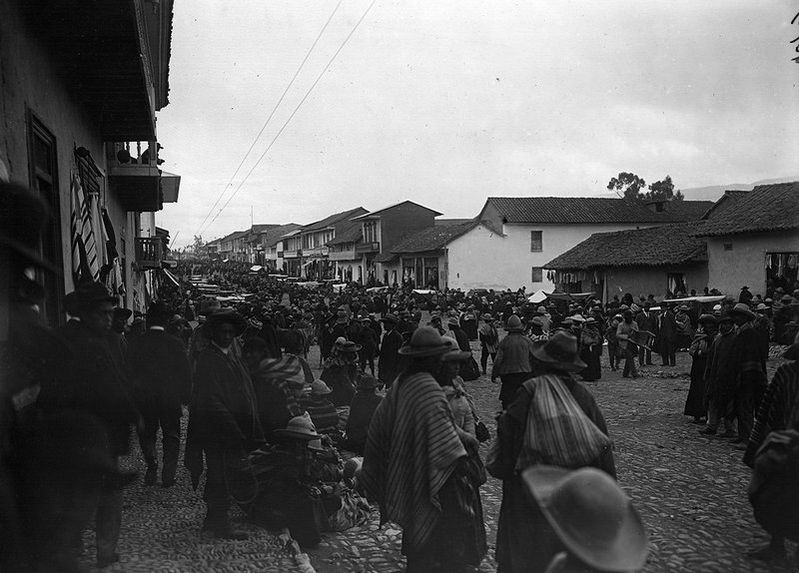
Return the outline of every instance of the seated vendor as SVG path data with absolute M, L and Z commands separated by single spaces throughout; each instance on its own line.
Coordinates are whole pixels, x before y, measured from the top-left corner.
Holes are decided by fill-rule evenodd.
M 310 416 L 317 431 L 322 434 L 334 434 L 338 433 L 339 416 L 336 408 L 329 398 L 332 391 L 323 380 L 315 380 L 311 386 L 311 391 L 309 399 L 304 404 L 305 408 Z

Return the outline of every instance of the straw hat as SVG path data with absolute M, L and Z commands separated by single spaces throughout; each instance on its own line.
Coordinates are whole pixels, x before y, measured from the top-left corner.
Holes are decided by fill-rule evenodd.
M 505 328 L 506 332 L 523 332 L 524 330 L 521 320 L 517 315 L 513 314 L 508 319 Z
M 533 325 L 543 328 L 544 324 L 543 320 L 540 316 L 536 316 L 531 319 L 530 324 Z
M 278 429 L 274 430 L 274 435 L 290 438 L 309 441 L 319 439 L 321 436 L 317 433 L 314 425 L 309 416 L 304 415 L 295 417 L 290 419 L 285 429 Z
M 645 564 L 648 552 L 648 538 L 640 516 L 625 493 L 610 476 L 600 470 L 587 467 L 572 471 L 555 466 L 537 465 L 524 471 L 522 476 L 527 489 L 540 507 L 548 522 L 568 551 L 584 563 L 597 570 L 619 572 L 640 570 Z
M 352 353 L 358 352 L 363 346 L 359 345 L 352 341 L 344 339 L 342 343 L 338 340 L 343 338 L 341 336 L 336 342 L 337 349 L 339 352 Z
M 557 369 L 567 371 L 579 371 L 586 368 L 588 365 L 579 358 L 577 338 L 575 336 L 564 331 L 558 331 L 544 344 L 533 349 L 532 353 L 535 358 Z
M 450 349 L 449 345 L 444 340 L 438 331 L 431 327 L 423 326 L 416 329 L 413 333 L 408 343 L 401 347 L 398 352 L 401 355 L 411 357 L 425 357 L 442 355 Z
M 730 311 L 731 314 L 736 314 L 745 316 L 750 319 L 756 318 L 756 316 L 751 310 L 745 303 L 737 303 Z

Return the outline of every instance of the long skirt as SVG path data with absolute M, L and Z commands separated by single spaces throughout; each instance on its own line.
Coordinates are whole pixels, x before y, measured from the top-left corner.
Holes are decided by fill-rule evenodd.
M 705 369 L 707 362 L 707 354 L 693 358 L 691 373 L 691 379 L 689 391 L 684 408 L 684 415 L 691 416 L 698 418 L 705 417 L 707 413 L 706 391 L 704 375 Z
M 601 378 L 601 366 L 600 361 L 602 349 L 602 345 L 595 345 L 588 347 L 583 347 L 580 353 L 580 357 L 588 366 L 580 373 L 584 380 L 589 381 L 594 381 Z

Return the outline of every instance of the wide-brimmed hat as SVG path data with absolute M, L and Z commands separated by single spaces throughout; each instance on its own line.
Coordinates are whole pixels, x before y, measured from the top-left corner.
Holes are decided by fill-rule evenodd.
M 708 314 L 707 313 L 700 315 L 700 316 L 698 320 L 699 323 L 709 323 L 716 324 L 718 321 L 717 317 L 712 314 Z
M 530 324 L 533 325 L 543 328 L 544 324 L 544 320 L 539 316 L 535 316 L 530 320 Z
M 736 303 L 730 311 L 731 314 L 736 314 L 745 316 L 750 319 L 756 318 L 756 316 L 751 310 L 745 303 Z
M 349 340 L 345 340 L 342 342 L 336 341 L 336 347 L 339 352 L 352 353 L 357 352 L 363 347 L 355 342 Z
M 75 292 L 75 303 L 80 308 L 86 308 L 102 302 L 106 302 L 117 303 L 117 297 L 113 296 L 104 284 L 97 282 L 92 282 L 79 285 Z
M 199 309 L 198 314 L 206 316 L 210 316 L 212 314 L 221 310 L 221 305 L 219 301 L 215 299 L 205 299 L 200 301 Z
M 485 321 L 493 321 L 493 317 L 491 314 L 487 313 L 484 313 L 481 318 Z
M 332 389 L 321 379 L 315 379 L 311 385 L 311 395 L 326 395 L 332 393 Z
M 383 316 L 379 319 L 381 320 L 379 321 L 392 323 L 396 325 L 399 321 L 398 317 L 394 314 L 390 313 Z
M 793 297 L 787 293 L 780 298 L 780 302 L 785 303 L 790 303 L 793 301 Z
M 799 360 L 799 332 L 797 332 L 792 345 L 788 347 L 786 351 L 782 356 L 787 360 Z M 790 322 L 785 325 L 795 326 L 797 324 Z
M 683 304 L 679 306 L 678 306 L 677 310 L 682 311 L 690 311 L 690 307 L 687 305 Z
M 569 317 L 573 322 L 582 323 L 586 321 L 586 320 L 582 315 L 578 313 Z
M 461 351 L 456 340 L 447 337 L 443 337 L 444 341 L 448 344 L 449 350 L 442 355 L 442 361 L 460 361 L 470 357 L 472 353 L 464 351 Z
M 232 324 L 236 330 L 236 335 L 241 335 L 247 327 L 247 321 L 237 312 L 231 309 L 224 309 L 213 313 L 208 316 L 205 323 L 208 327 L 209 331 L 214 329 L 218 325 L 226 323 Z
M 521 320 L 517 315 L 513 314 L 508 319 L 504 328 L 508 332 L 520 332 L 524 331 L 524 327 L 522 324 Z
M 571 371 L 579 371 L 586 368 L 588 365 L 579 358 L 577 337 L 564 331 L 557 331 L 544 345 L 534 348 L 532 351 L 533 356 L 540 361 L 560 370 Z
M 452 317 L 448 319 L 448 325 L 451 326 L 459 327 L 460 325 L 458 319 L 454 317 Z
M 40 255 L 38 251 L 40 241 L 40 237 L 48 218 L 48 209 L 44 201 L 20 185 L 0 181 L 0 243 L 16 253 L 33 266 L 43 268 L 58 274 L 59 269 Z
M 546 314 L 547 312 L 547 311 L 546 307 L 542 305 L 537 307 L 536 312 L 542 314 Z
M 119 307 L 114 309 L 114 319 L 120 318 L 126 321 L 133 315 L 133 311 L 130 309 Z
M 764 303 L 759 303 L 756 308 L 757 311 L 764 311 L 768 309 L 768 306 Z
M 412 357 L 420 357 L 437 356 L 445 353 L 450 349 L 449 345 L 442 337 L 438 331 L 431 327 L 423 326 L 416 329 L 413 333 L 408 343 L 401 347 L 398 352 L 401 355 Z
M 536 465 L 525 470 L 522 475 L 525 485 L 560 540 L 568 551 L 584 563 L 597 570 L 619 572 L 640 570 L 645 564 L 648 552 L 648 537 L 640 516 L 625 493 L 609 475 L 598 469 L 589 467 L 573 470 L 544 465 Z
M 316 431 L 315 426 L 308 415 L 292 417 L 289 421 L 285 429 L 281 428 L 274 430 L 274 434 L 278 436 L 308 441 L 317 440 L 322 437 Z

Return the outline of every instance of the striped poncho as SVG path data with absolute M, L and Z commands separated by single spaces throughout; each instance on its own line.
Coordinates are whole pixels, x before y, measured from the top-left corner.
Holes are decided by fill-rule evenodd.
M 436 526 L 441 513 L 438 492 L 453 472 L 459 458 L 466 456 L 466 451 L 457 434 L 445 395 L 437 381 L 429 373 L 417 373 L 398 380 L 377 409 L 370 424 L 366 443 L 362 473 L 360 479 L 369 498 L 381 506 L 381 524 L 390 521 L 398 523 L 404 530 L 403 545 L 407 553 L 421 550 L 428 541 Z

